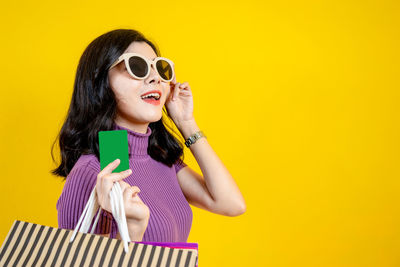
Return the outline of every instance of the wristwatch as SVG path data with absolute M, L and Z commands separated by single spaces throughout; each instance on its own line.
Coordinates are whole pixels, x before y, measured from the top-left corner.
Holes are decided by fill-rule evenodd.
M 199 131 L 195 133 L 186 139 L 185 144 L 188 147 L 190 147 L 190 145 L 194 144 L 196 141 L 202 137 L 203 137 L 207 138 L 206 137 L 202 131 Z

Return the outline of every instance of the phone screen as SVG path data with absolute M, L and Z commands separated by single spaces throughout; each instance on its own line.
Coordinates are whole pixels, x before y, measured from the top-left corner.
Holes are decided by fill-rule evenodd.
M 105 167 L 110 163 L 118 158 L 120 159 L 120 163 L 117 168 L 111 172 L 120 172 L 129 169 L 129 160 L 128 139 L 126 130 L 114 130 L 110 131 L 98 131 L 99 141 L 99 145 L 100 163 L 101 171 Z

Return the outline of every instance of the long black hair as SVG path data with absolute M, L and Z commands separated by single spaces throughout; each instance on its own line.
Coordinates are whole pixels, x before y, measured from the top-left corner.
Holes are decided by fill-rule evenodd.
M 81 56 L 77 69 L 72 97 L 68 112 L 62 127 L 51 148 L 51 155 L 54 163 L 53 149 L 58 138 L 62 163 L 56 168 L 51 170 L 52 174 L 66 178 L 77 161 L 82 154 L 94 154 L 99 160 L 98 131 L 113 130 L 114 119 L 117 113 L 117 105 L 114 93 L 109 85 L 108 76 L 109 68 L 127 48 L 133 41 L 144 42 L 150 45 L 158 56 L 160 56 L 159 49 L 140 32 L 132 29 L 117 29 L 108 32 L 98 37 L 89 44 Z M 172 121 L 164 105 L 163 110 L 165 114 L 159 121 L 149 123 L 152 132 L 149 137 L 148 154 L 155 160 L 161 162 L 170 167 L 179 160 L 183 153 L 183 144 L 167 130 L 163 121 L 165 117 Z M 166 124 L 175 134 L 176 132 Z

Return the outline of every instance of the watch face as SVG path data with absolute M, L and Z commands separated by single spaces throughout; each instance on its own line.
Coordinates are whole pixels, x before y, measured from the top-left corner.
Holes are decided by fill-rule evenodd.
M 186 145 L 188 146 L 194 143 L 199 139 L 204 136 L 206 136 L 200 131 L 193 134 L 193 135 L 188 138 L 185 142 Z

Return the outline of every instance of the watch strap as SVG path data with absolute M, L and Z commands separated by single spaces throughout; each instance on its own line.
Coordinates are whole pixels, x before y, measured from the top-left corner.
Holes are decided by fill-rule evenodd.
M 192 135 L 185 140 L 185 145 L 188 147 L 190 147 L 190 145 L 194 144 L 196 141 L 202 137 L 203 137 L 207 138 L 206 137 L 202 131 L 198 131 Z

